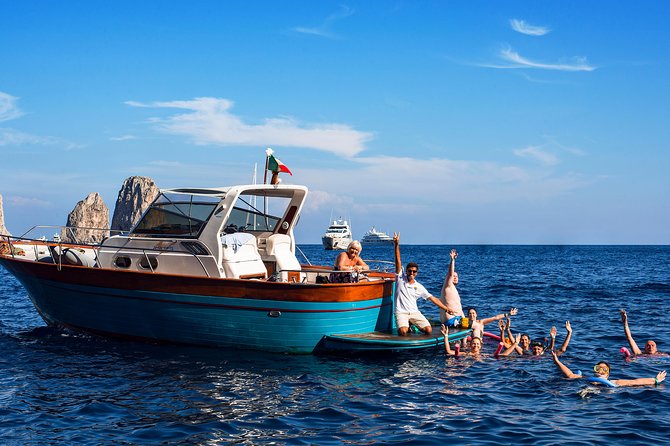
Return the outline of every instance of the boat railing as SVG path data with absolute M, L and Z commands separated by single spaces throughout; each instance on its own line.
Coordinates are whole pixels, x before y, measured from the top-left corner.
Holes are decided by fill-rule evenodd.
M 364 261 L 368 266 L 372 265 L 376 265 L 376 267 L 371 267 L 369 270 L 379 272 L 394 272 L 395 268 L 395 262 L 388 261 L 384 260 L 378 260 L 372 259 L 370 260 L 364 259 Z
M 100 241 L 112 235 L 127 235 L 129 231 L 116 230 L 116 229 L 73 226 L 49 225 L 35 225 L 16 238 L 39 240 L 47 240 L 53 230 L 59 231 L 51 236 L 53 241 L 57 242 L 63 239 L 63 235 L 69 237 L 67 243 L 87 245 L 95 245 L 100 242 L 92 242 L 85 240 L 79 240 L 77 236 L 77 231 L 84 231 L 97 232 L 101 234 Z M 28 238 L 28 234 L 38 233 L 36 235 L 32 235 Z
M 296 243 L 296 248 L 300 253 L 307 263 L 308 265 L 312 265 L 312 264 L 304 252 L 303 252 Z
M 56 264 L 59 271 L 62 269 L 62 261 L 64 249 L 74 246 L 90 250 L 95 258 L 91 259 L 99 266 L 98 250 L 104 246 L 99 243 L 94 244 L 82 242 L 75 243 L 69 242 L 65 242 L 58 237 L 48 241 L 45 237 L 37 238 L 24 237 L 32 230 L 38 228 L 46 229 L 65 228 L 61 226 L 35 226 L 21 236 L 0 235 L 0 254 L 10 254 L 14 258 L 24 249 L 16 247 L 16 245 L 33 245 L 35 261 L 39 258 L 38 246 L 46 246 L 50 250 L 49 254 Z M 198 263 L 207 277 L 211 277 L 204 264 L 197 254 L 185 249 L 184 250 L 178 249 L 162 250 L 154 248 L 149 249 L 147 248 L 127 246 L 119 247 L 108 247 L 120 250 L 137 252 L 143 255 L 151 272 L 155 273 L 149 254 L 163 251 L 178 254 L 186 254 L 194 258 Z M 51 248 L 58 248 L 56 256 L 51 252 Z M 3 247 L 6 243 L 9 252 L 3 252 Z M 126 231 L 115 231 L 122 234 Z

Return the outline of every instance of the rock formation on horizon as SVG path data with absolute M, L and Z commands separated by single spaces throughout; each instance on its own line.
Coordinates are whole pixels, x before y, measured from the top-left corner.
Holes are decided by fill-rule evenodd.
M 9 235 L 11 235 L 7 229 L 4 224 L 4 218 L 3 205 L 2 196 L 0 193 L 0 234 Z
M 120 189 L 116 203 L 111 226 L 112 230 L 129 231 L 152 202 L 159 193 L 159 189 L 151 178 L 140 176 L 134 176 L 126 179 Z
M 109 210 L 100 196 L 97 192 L 92 192 L 83 200 L 79 201 L 73 210 L 68 216 L 67 225 L 70 228 L 89 228 L 87 229 L 63 229 L 61 232 L 61 238 L 63 242 L 78 243 L 97 243 L 101 242 L 103 238 L 109 236 Z

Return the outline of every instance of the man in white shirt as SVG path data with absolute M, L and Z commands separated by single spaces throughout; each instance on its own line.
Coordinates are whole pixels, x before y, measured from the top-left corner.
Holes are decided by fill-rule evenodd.
M 418 264 L 409 261 L 403 273 L 400 252 L 399 241 L 400 237 L 399 233 L 395 233 L 393 238 L 395 249 L 396 279 L 395 306 L 395 316 L 399 335 L 404 336 L 408 334 L 410 323 L 414 324 L 425 334 L 432 334 L 432 328 L 429 322 L 418 309 L 417 301 L 420 297 L 429 300 L 441 309 L 451 315 L 452 311 L 437 298 L 433 296 L 418 282 L 415 279 L 418 272 Z

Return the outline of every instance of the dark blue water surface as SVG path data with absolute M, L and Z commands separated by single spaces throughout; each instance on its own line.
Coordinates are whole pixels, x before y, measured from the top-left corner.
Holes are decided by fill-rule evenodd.
M 429 444 L 634 444 L 666 442 L 670 428 L 670 383 L 658 387 L 589 389 L 582 380 L 570 381 L 563 378 L 549 358 L 446 358 L 440 349 L 387 356 L 290 356 L 241 351 L 149 345 L 105 339 L 46 327 L 31 305 L 22 286 L 0 266 L 0 443 L 5 444 L 338 444 L 342 443 Z M 563 361 L 573 369 L 589 370 L 601 358 L 612 364 L 612 378 L 651 377 L 670 366 L 670 358 L 640 358 L 626 363 L 618 349 L 626 344 L 617 309 L 627 308 L 631 327 L 639 345 L 652 336 L 662 351 L 670 351 L 670 246 L 458 246 L 459 290 L 465 306 L 476 306 L 482 318 L 517 306 L 520 310 L 512 329 L 545 338 L 552 324 L 559 328 L 558 342 L 563 341 L 565 320 L 570 320 L 575 334 Z M 438 295 L 447 268 L 450 246 L 403 246 L 403 263 L 412 260 L 420 264 L 419 282 Z M 331 264 L 336 253 L 323 251 L 319 245 L 300 246 L 313 264 Z M 363 258 L 393 260 L 391 247 L 364 248 Z M 437 317 L 437 308 L 424 301 L 422 308 L 427 315 Z M 490 354 L 497 346 L 489 339 L 483 348 Z

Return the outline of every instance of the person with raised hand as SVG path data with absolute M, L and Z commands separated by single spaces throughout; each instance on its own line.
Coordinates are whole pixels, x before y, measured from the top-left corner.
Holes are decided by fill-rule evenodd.
M 419 330 L 425 334 L 432 334 L 432 329 L 431 324 L 419 310 L 417 304 L 417 299 L 422 298 L 428 300 L 451 315 L 452 311 L 437 298 L 430 294 L 416 279 L 419 269 L 418 263 L 409 262 L 403 272 L 400 250 L 400 233 L 394 233 L 393 239 L 394 245 L 396 273 L 396 286 L 394 302 L 395 309 L 394 310 L 399 335 L 404 336 L 408 334 L 410 323 L 414 324 Z
M 571 370 L 559 360 L 556 352 L 552 352 L 552 357 L 554 362 L 566 378 L 575 379 L 585 378 L 594 384 L 604 384 L 613 387 L 649 386 L 657 386 L 665 380 L 666 376 L 666 370 L 659 371 L 655 377 L 646 378 L 624 379 L 609 379 L 610 373 L 610 368 L 609 364 L 603 361 L 598 362 L 594 367 L 594 375 L 591 377 L 585 377 L 580 373 L 576 373 Z

